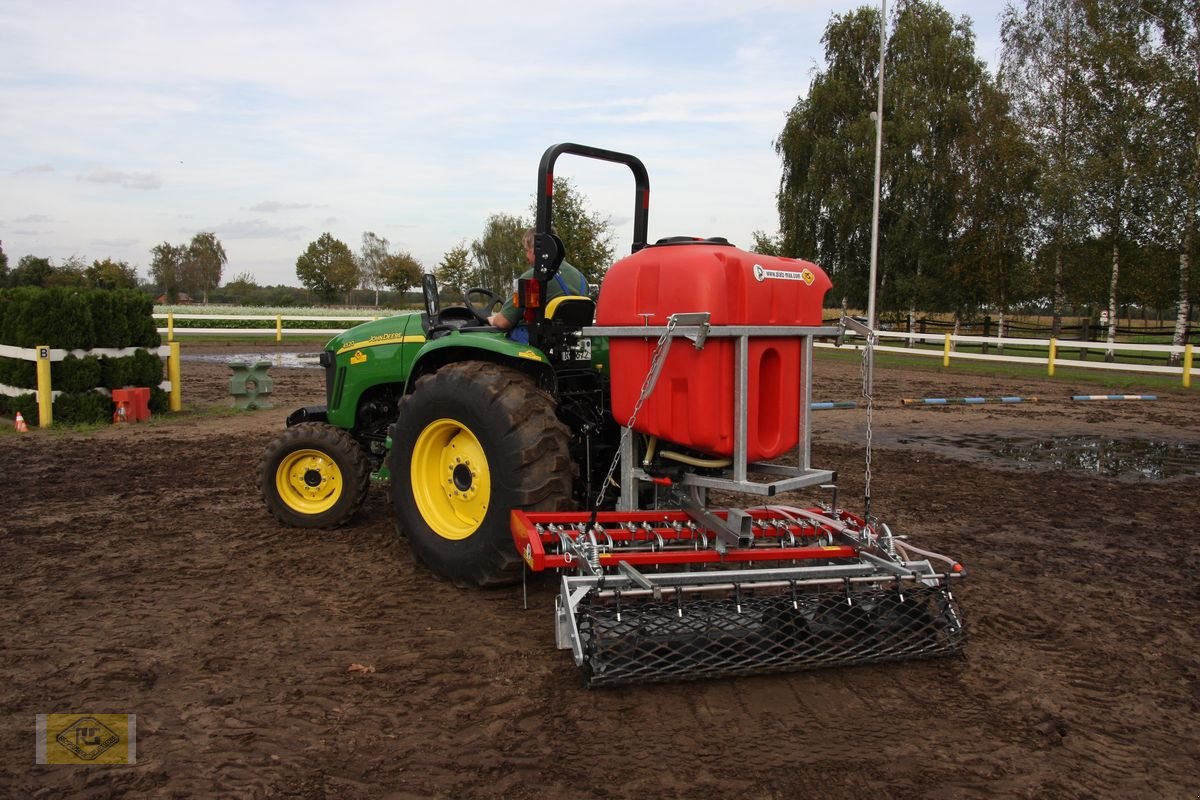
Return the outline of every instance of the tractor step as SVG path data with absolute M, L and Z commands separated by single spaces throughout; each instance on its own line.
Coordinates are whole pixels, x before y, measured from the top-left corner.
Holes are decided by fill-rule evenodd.
M 530 569 L 563 572 L 561 591 L 556 600 L 556 636 L 559 649 L 570 649 L 587 687 L 745 675 L 938 657 L 960 652 L 967 637 L 951 585 L 966 574 L 956 561 L 906 545 L 850 514 L 817 508 L 770 507 L 761 509 L 702 512 L 690 510 L 586 513 L 512 513 L 513 538 Z

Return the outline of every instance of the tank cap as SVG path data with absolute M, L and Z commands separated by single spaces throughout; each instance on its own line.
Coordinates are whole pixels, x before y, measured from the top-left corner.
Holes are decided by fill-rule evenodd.
M 714 237 L 704 238 L 688 236 L 674 236 L 660 239 L 654 243 L 654 246 L 691 245 L 707 245 L 734 246 L 724 237 Z

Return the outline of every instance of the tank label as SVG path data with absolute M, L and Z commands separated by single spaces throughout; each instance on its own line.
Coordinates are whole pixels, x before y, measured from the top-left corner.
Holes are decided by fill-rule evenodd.
M 753 267 L 753 273 L 755 278 L 759 283 L 769 279 L 781 280 L 802 281 L 807 285 L 811 286 L 815 280 L 815 275 L 810 270 L 806 268 L 798 272 L 784 270 L 768 269 L 756 263 Z

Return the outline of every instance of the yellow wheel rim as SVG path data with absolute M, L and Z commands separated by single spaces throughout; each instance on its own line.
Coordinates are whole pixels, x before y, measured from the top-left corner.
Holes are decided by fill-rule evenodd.
M 283 502 L 292 510 L 301 514 L 314 515 L 326 512 L 334 506 L 342 495 L 343 479 L 341 471 L 331 456 L 319 450 L 303 449 L 290 452 L 280 463 L 276 472 L 276 489 Z
M 411 464 L 411 484 L 416 505 L 422 517 L 434 532 L 445 539 L 462 540 L 472 535 L 483 521 L 490 502 L 490 473 L 486 454 L 480 442 L 468 428 L 455 420 L 440 419 L 430 423 L 418 436 L 413 449 Z

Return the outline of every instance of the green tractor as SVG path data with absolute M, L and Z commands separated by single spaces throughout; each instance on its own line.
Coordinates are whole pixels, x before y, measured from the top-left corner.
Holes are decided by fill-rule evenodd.
M 598 474 L 613 457 L 620 430 L 607 410 L 607 379 L 604 343 L 581 336 L 580 329 L 592 323 L 596 303 L 590 297 L 565 295 L 541 304 L 565 254 L 561 240 L 551 232 L 553 164 L 564 153 L 628 165 L 637 182 L 633 251 L 646 246 L 648 180 L 644 165 L 631 155 L 565 143 L 548 149 L 541 160 L 536 218 L 533 279 L 520 281 L 517 290 L 530 342 L 517 342 L 487 321 L 500 299 L 484 288 L 468 289 L 462 305 L 440 307 L 434 276 L 424 276 L 425 310 L 383 318 L 357 326 L 332 339 L 319 357 L 326 374 L 326 405 L 299 409 L 287 417 L 287 428 L 267 449 L 258 467 L 258 482 L 268 509 L 282 524 L 302 528 L 336 528 L 351 518 L 364 502 L 374 472 L 388 475 L 397 521 L 416 558 L 437 574 L 458 584 L 489 586 L 520 580 L 521 560 L 508 531 L 511 510 L 550 511 L 582 505 L 593 493 Z
M 461 585 L 492 586 L 520 581 L 524 569 L 561 576 L 555 611 L 556 646 L 570 650 L 587 686 L 735 675 L 946 656 L 962 651 L 966 632 L 950 585 L 966 575 L 956 560 L 908 544 L 868 513 L 861 517 L 837 506 L 836 473 L 810 464 L 813 358 L 816 338 L 841 338 L 849 327 L 866 339 L 867 382 L 874 332 L 852 320 L 825 327 L 821 314 L 830 279 L 812 262 L 748 253 L 719 238 L 672 237 L 647 244 L 648 178 L 641 162 L 630 155 L 570 143 L 548 148 L 539 167 L 533 269 L 514 291 L 529 342 L 517 341 L 488 322 L 499 297 L 480 289 L 467 290 L 463 305 L 441 308 L 433 277 L 425 278 L 425 309 L 363 324 L 332 339 L 320 356 L 327 383 L 326 405 L 295 410 L 260 462 L 257 475 L 268 509 L 284 525 L 330 529 L 346 522 L 363 504 L 373 473 L 389 475 L 394 514 L 415 558 L 437 575 Z M 636 183 L 633 253 L 609 267 L 597 298 L 546 293 L 565 256 L 551 226 L 552 166 L 563 153 L 628 165 Z M 750 508 L 710 509 L 710 490 L 765 499 Z M 781 503 L 781 496 L 801 490 L 821 492 L 828 499 L 801 507 Z

